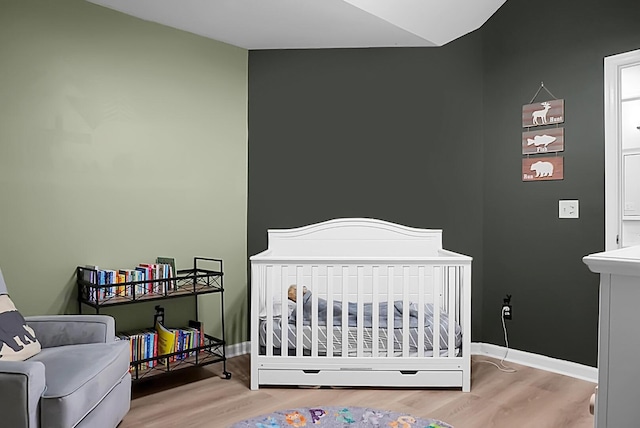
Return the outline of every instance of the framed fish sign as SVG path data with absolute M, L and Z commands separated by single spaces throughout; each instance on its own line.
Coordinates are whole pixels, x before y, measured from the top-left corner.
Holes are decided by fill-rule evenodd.
M 564 101 L 562 98 L 557 100 L 553 100 L 524 105 L 522 109 L 522 127 L 526 128 L 533 127 L 556 124 L 564 122 Z
M 522 133 L 522 154 L 537 154 L 559 152 L 564 151 L 564 128 L 551 128 L 547 129 L 525 132 Z
M 522 181 L 526 182 L 531 181 L 563 180 L 564 176 L 564 164 L 562 155 L 555 157 L 528 157 L 522 159 Z

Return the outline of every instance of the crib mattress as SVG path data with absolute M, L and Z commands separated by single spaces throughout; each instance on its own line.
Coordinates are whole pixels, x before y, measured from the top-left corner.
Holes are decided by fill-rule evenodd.
M 347 348 L 350 356 L 356 354 L 358 343 L 357 327 L 347 327 Z M 343 332 L 341 326 L 335 326 L 333 330 L 333 356 L 342 356 L 342 346 Z M 326 355 L 327 349 L 327 326 L 318 326 L 318 355 Z M 369 354 L 373 351 L 373 328 L 364 327 L 362 343 L 364 353 Z M 443 322 L 440 327 L 440 353 L 445 356 L 448 352 L 448 323 Z M 433 336 L 432 325 L 424 327 L 424 347 L 425 355 L 432 355 L 433 347 Z M 273 318 L 273 348 L 282 348 L 281 343 L 282 334 L 280 318 Z M 393 332 L 394 353 L 402 352 L 405 333 L 402 328 L 395 328 Z M 410 353 L 416 353 L 418 349 L 418 341 L 419 335 L 418 328 L 409 328 L 407 332 Z M 308 351 L 312 350 L 312 328 L 308 325 L 302 325 L 302 342 L 304 350 Z M 378 328 L 378 351 L 387 353 L 388 337 L 389 333 L 387 328 Z M 296 326 L 288 323 L 288 349 L 295 349 L 297 342 Z M 267 320 L 261 320 L 259 330 L 260 346 L 265 347 L 267 342 Z M 456 323 L 455 330 L 455 347 L 460 348 L 462 341 L 462 333 L 460 327 Z

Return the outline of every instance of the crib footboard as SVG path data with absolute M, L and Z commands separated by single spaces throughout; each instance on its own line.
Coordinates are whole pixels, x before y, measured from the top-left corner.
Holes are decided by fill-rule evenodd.
M 285 231 L 269 231 L 269 250 L 251 258 L 251 389 L 266 385 L 383 386 L 395 387 L 460 387 L 464 391 L 470 391 L 471 258 L 441 249 L 439 231 L 415 229 L 369 219 L 343 219 Z M 323 241 L 325 254 L 309 254 L 309 242 Z M 297 242 L 305 242 L 295 252 Z M 293 254 L 282 254 L 283 249 Z M 365 252 L 363 242 L 369 245 Z

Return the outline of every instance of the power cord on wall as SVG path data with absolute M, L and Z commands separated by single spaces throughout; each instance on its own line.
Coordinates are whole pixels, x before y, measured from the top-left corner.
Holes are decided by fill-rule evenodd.
M 505 312 L 509 309 L 503 306 L 501 313 L 501 318 L 504 334 L 506 349 L 505 354 L 498 364 L 494 362 L 485 360 L 480 360 L 477 362 L 491 364 L 497 368 L 501 371 L 508 373 L 514 373 L 518 371 L 511 367 L 505 366 L 504 362 L 507 357 L 509 350 L 509 346 L 506 326 L 505 321 Z

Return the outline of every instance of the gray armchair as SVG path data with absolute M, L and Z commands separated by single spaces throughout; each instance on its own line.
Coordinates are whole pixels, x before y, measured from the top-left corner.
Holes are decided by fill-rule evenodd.
M 25 317 L 27 325 L 32 328 L 42 348 L 40 352 L 24 361 L 3 361 L 0 357 L 0 426 L 15 428 L 73 428 L 78 427 L 115 428 L 130 409 L 131 379 L 129 371 L 130 350 L 128 342 L 116 340 L 115 323 L 113 317 L 101 315 L 54 315 Z M 8 293 L 0 271 L 0 294 Z

